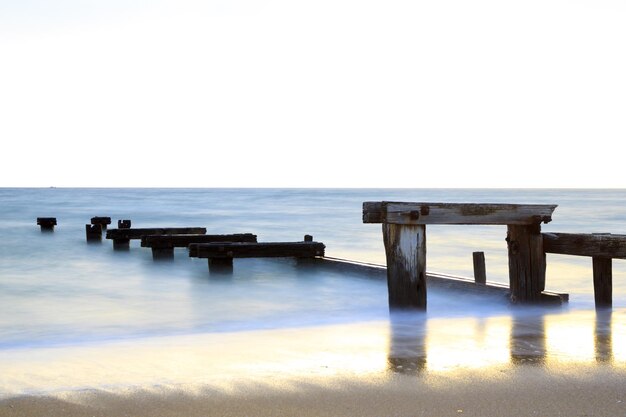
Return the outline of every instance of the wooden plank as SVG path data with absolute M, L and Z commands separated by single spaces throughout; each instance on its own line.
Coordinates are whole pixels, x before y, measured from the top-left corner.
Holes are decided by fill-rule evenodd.
M 389 303 L 390 310 L 405 309 L 425 310 L 427 303 L 426 270 L 426 230 L 424 225 L 407 225 L 383 224 L 383 238 L 386 252 L 387 266 L 387 276 Z
M 626 259 L 626 235 L 606 234 L 584 234 L 562 233 L 542 233 L 543 238 L 544 250 L 548 253 L 582 256 L 588 256 L 602 258 L 615 258 Z
M 539 225 L 528 226 L 510 225 L 507 228 L 507 238 L 509 265 L 509 278 L 511 293 L 511 300 L 514 302 L 526 303 L 527 302 L 536 302 L 541 300 L 541 294 L 545 287 L 546 256 L 543 247 L 543 241 Z
M 189 245 L 189 256 L 201 258 L 244 258 L 267 257 L 309 257 L 324 256 L 325 244 L 318 242 L 264 242 L 262 243 L 193 243 Z
M 612 259 L 610 258 L 592 257 L 593 271 L 594 293 L 595 302 L 596 309 L 608 308 L 612 307 Z
M 200 227 L 185 227 L 183 228 L 139 228 L 117 229 L 109 229 L 106 234 L 106 239 L 139 239 L 145 235 L 156 235 L 179 234 L 206 234 L 206 228 Z
M 145 235 L 141 237 L 141 247 L 162 248 L 187 247 L 192 243 L 207 243 L 230 242 L 257 242 L 257 236 L 251 233 L 244 233 L 242 234 L 229 234 L 217 235 L 195 234 L 152 235 Z
M 484 252 L 473 252 L 473 261 L 474 279 L 476 284 L 485 285 L 486 283 L 486 272 Z
M 447 224 L 468 225 L 472 224 L 495 225 L 526 225 L 551 222 L 552 214 L 557 205 L 500 204 L 450 203 L 408 202 L 363 202 L 363 223 L 385 223 L 415 225 L 425 224 Z

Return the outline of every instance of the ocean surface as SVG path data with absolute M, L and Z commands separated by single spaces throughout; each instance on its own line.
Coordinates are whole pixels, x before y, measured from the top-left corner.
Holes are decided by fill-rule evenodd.
M 551 223 L 542 226 L 542 231 L 626 234 L 626 190 L 389 189 L 4 189 L 0 189 L 0 353 L 25 349 L 40 349 L 137 340 L 149 337 L 170 337 L 386 321 L 389 317 L 386 282 L 356 273 L 303 267 L 291 259 L 235 259 L 232 275 L 210 275 L 206 260 L 187 257 L 186 249 L 176 249 L 174 261 L 154 262 L 150 251 L 132 240 L 128 251 L 114 251 L 111 241 L 103 239 L 101 243 L 86 243 L 85 226 L 93 216 L 111 216 L 114 228 L 118 219 L 131 219 L 133 227 L 206 227 L 209 234 L 255 233 L 260 241 L 301 241 L 306 233 L 326 245 L 326 256 L 385 264 L 380 224 L 362 224 L 363 201 L 397 201 L 558 204 Z M 488 281 L 508 283 L 506 226 L 427 226 L 427 271 L 472 277 L 472 251 L 485 251 Z M 570 293 L 569 314 L 587 314 L 594 310 L 591 258 L 548 255 L 547 289 Z M 508 307 L 502 303 L 474 305 L 457 294 L 429 293 L 428 319 L 507 317 Z M 613 260 L 614 307 L 626 307 L 626 261 Z M 59 222 L 52 233 L 41 232 L 36 217 L 56 217 Z

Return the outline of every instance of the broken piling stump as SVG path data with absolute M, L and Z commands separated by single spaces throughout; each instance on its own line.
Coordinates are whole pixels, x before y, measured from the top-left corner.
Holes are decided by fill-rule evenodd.
M 57 225 L 57 219 L 54 217 L 37 217 L 37 225 L 39 225 L 41 229 L 41 231 L 53 231 L 55 226 Z
M 249 242 L 241 243 L 193 243 L 189 245 L 189 257 L 207 258 L 210 271 L 216 268 L 232 267 L 234 258 L 282 257 L 311 258 L 324 256 L 325 246 L 322 242 L 316 242 L 312 241 L 290 242 L 271 242 L 253 243 Z
M 118 220 L 118 229 L 130 229 L 131 227 L 131 220 L 127 219 L 125 220 Z
M 473 252 L 473 261 L 474 279 L 476 284 L 485 285 L 486 283 L 486 274 L 485 259 L 484 252 Z
M 94 242 L 98 241 L 98 242 L 102 240 L 102 225 L 98 224 L 87 224 L 85 225 L 86 233 L 86 238 L 87 242 Z
M 229 234 L 217 235 L 195 234 L 150 235 L 141 236 L 141 246 L 152 248 L 153 259 L 163 259 L 174 258 L 174 247 L 187 247 L 193 243 L 208 243 L 231 242 L 257 242 L 257 236 L 251 233 L 245 233 L 241 234 Z
M 111 229 L 106 232 L 106 239 L 110 239 L 113 240 L 113 245 L 114 249 L 125 249 L 129 247 L 130 240 L 135 239 L 140 239 L 144 236 L 149 235 L 189 234 L 206 234 L 206 228 L 202 227 L 178 227 L 174 228 L 133 228 Z
M 389 298 L 390 309 L 425 309 L 427 304 L 425 275 L 426 265 L 426 225 L 433 224 L 472 225 L 506 225 L 508 229 L 507 239 L 509 251 L 509 275 L 511 294 L 511 299 L 517 302 L 534 302 L 542 299 L 542 293 L 545 282 L 545 259 L 540 232 L 540 224 L 549 222 L 556 205 L 482 204 L 411 202 L 363 202 L 363 223 L 381 223 L 386 252 Z
M 100 225 L 102 230 L 106 229 L 109 224 L 111 224 L 111 219 L 112 218 L 108 217 L 94 216 L 96 217 L 92 217 L 90 221 L 92 225 Z

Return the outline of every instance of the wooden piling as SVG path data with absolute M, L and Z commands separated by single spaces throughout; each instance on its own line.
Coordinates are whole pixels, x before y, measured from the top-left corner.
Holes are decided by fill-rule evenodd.
M 55 226 L 57 225 L 57 219 L 54 217 L 37 217 L 37 225 L 39 225 L 41 229 L 41 231 L 53 231 Z
M 86 233 L 86 239 L 88 242 L 101 241 L 102 239 L 102 225 L 100 224 L 87 224 L 85 225 Z
M 531 225 L 507 225 L 507 240 L 509 263 L 509 278 L 511 293 L 511 300 L 514 302 L 536 302 L 541 300 L 541 293 L 545 288 L 546 257 L 543 248 L 543 239 L 540 230 L 540 224 L 535 224 Z
M 486 283 L 486 272 L 484 252 L 473 252 L 473 261 L 474 279 L 476 284 L 485 285 Z
M 313 236 L 308 234 L 304 236 L 304 241 L 307 242 L 313 242 Z
M 404 225 L 388 223 L 382 223 L 383 239 L 386 252 L 387 266 L 387 278 L 390 310 L 401 309 L 410 309 L 425 310 L 427 303 L 426 270 L 426 232 L 425 225 Z
M 127 229 L 131 228 L 131 220 L 127 219 L 128 220 L 118 220 L 118 229 Z
M 595 305 L 596 309 L 612 308 L 612 258 L 592 257 L 594 291 Z
M 155 260 L 166 260 L 173 259 L 174 257 L 174 248 L 173 246 L 171 247 L 153 247 L 151 248 L 154 261 Z

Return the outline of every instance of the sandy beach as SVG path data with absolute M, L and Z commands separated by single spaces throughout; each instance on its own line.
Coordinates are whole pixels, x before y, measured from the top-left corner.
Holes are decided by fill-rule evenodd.
M 626 346 L 621 337 L 624 324 L 620 314 L 614 316 L 608 326 L 599 326 L 594 311 L 542 315 L 539 321 L 526 318 L 520 328 L 519 320 L 510 317 L 429 319 L 426 324 L 411 320 L 392 327 L 386 322 L 369 322 L 340 325 L 218 334 L 203 334 L 79 346 L 6 351 L 0 361 L 3 398 L 0 402 L 0 416 L 387 416 L 617 416 L 626 414 Z
M 626 388 L 624 384 L 625 373 L 602 369 L 585 369 L 578 375 L 561 375 L 548 373 L 540 369 L 529 368 L 510 373 L 503 369 L 498 377 L 483 377 L 480 372 L 467 374 L 450 379 L 443 377 L 422 379 L 404 375 L 397 375 L 389 380 L 358 383 L 352 380 L 336 381 L 327 385 L 307 382 L 306 378 L 298 384 L 283 387 L 243 383 L 233 393 L 197 388 L 190 392 L 184 389 L 131 390 L 125 393 L 114 394 L 102 391 L 93 391 L 55 396 L 27 396 L 6 399 L 0 402 L 0 416 L 7 416 L 191 416 L 496 416 L 617 416 L 626 414 Z

